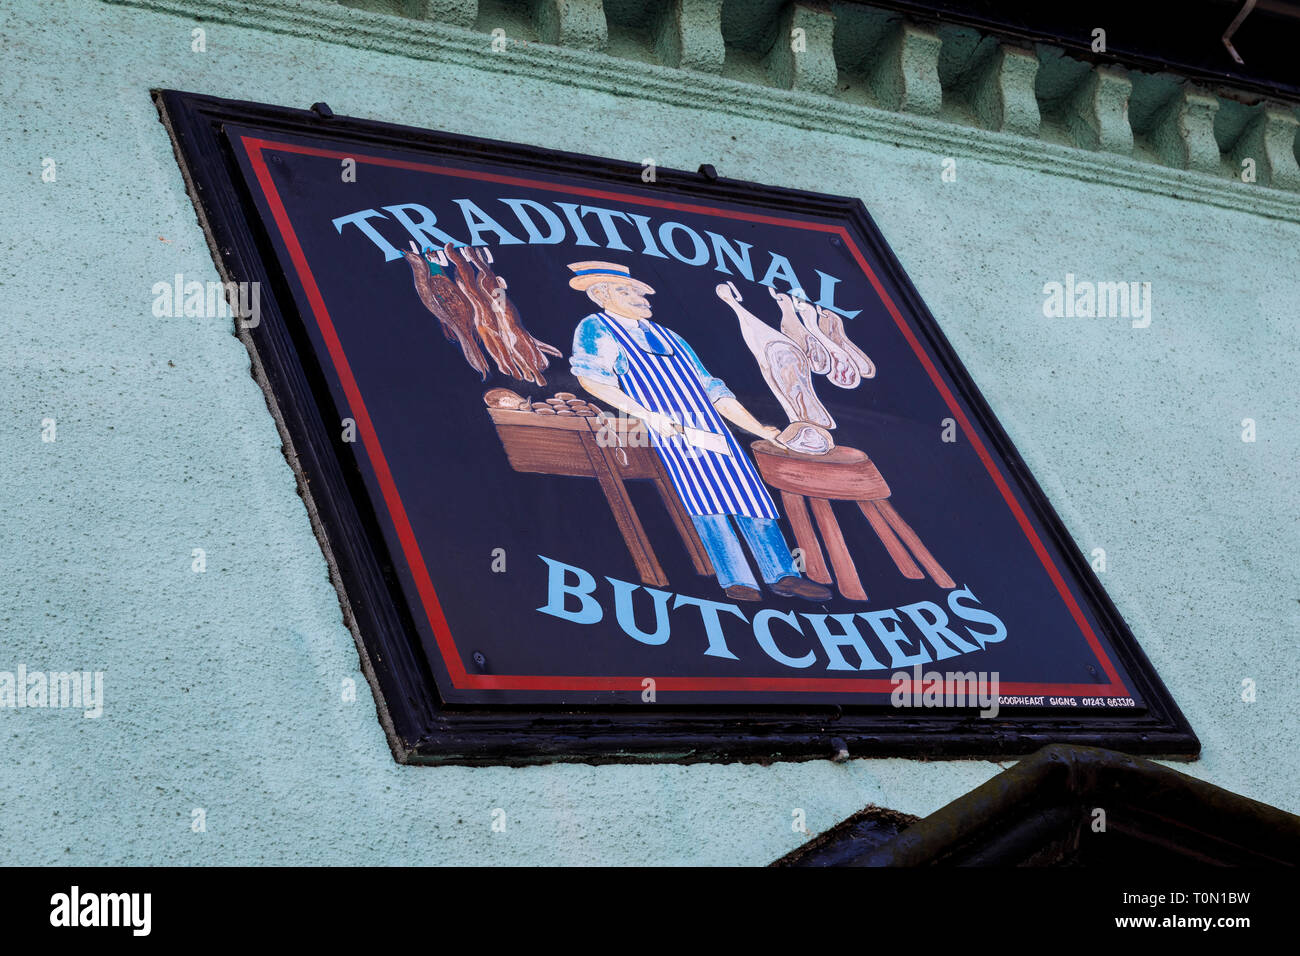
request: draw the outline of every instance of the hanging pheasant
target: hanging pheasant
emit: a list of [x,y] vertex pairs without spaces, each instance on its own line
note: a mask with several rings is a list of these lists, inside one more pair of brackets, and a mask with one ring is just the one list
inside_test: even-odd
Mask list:
[[506,293],[507,285],[506,280],[496,275],[489,264],[493,261],[489,250],[463,247],[461,254],[476,270],[475,285],[490,307],[498,335],[513,365],[521,371],[523,379],[544,386],[545,380],[540,372],[550,365],[546,355],[561,356],[560,351],[546,343],[536,339],[524,328],[520,315]]
[[475,337],[474,328],[475,311],[471,302],[443,269],[449,264],[444,252],[428,249],[422,256],[413,241],[410,251],[404,251],[403,255],[411,266],[415,287],[422,302],[438,319],[445,337],[458,343],[466,360],[485,380],[488,375],[488,365]]
[[459,249],[449,242],[440,250],[426,248],[422,253],[412,241],[409,250],[402,253],[411,268],[415,287],[422,302],[438,319],[446,337],[457,342],[467,362],[486,380],[492,363],[502,375],[544,386],[546,381],[541,372],[549,366],[548,355],[558,357],[562,354],[558,349],[533,337],[525,328],[518,311],[506,293],[507,282],[492,271],[492,253],[486,249],[463,247]]
[[[461,249],[460,260],[456,262],[455,279],[457,287],[472,306],[474,329],[484,348],[502,374],[518,379],[531,381],[514,362],[498,330],[491,297],[476,280],[476,273],[469,264],[466,249]],[[455,247],[448,242],[443,248],[449,260],[455,256]]]

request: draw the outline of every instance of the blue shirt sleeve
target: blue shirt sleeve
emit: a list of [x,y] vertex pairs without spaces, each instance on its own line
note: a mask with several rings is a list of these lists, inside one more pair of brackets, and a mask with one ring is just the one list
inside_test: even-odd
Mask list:
[[675,346],[679,348],[686,359],[695,369],[710,402],[716,403],[720,399],[726,397],[735,397],[722,380],[710,375],[692,348],[676,333],[668,330],[673,338]]
[[576,326],[570,365],[573,375],[619,388],[619,376],[627,371],[627,360],[621,347],[599,316],[590,314]]

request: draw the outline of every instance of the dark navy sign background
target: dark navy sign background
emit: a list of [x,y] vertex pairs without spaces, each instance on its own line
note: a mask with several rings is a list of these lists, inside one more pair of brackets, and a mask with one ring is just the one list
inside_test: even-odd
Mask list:
[[[1142,705],[1087,601],[993,452],[914,323],[895,306],[865,243],[839,222],[750,212],[733,205],[700,206],[657,193],[654,184],[633,188],[424,159],[418,153],[331,147],[226,128],[293,292],[340,418],[356,420],[355,454],[443,697],[450,702],[639,703],[649,678],[661,699],[678,702],[886,704],[898,671],[996,673],[1005,707],[1021,696],[1043,706]],[[827,563],[828,599],[782,596],[760,581],[760,601],[732,600],[714,575],[701,573],[653,482],[630,479],[624,486],[665,583],[649,584],[596,478],[515,470],[484,394],[502,388],[542,405],[560,392],[617,414],[570,374],[575,328],[600,307],[569,283],[584,260],[614,264],[652,288],[653,321],[680,336],[759,424],[784,429],[791,421],[717,286],[731,280],[743,307],[776,332],[782,310],[763,282],[784,293],[796,278],[809,298],[841,316],[845,334],[875,367],[851,389],[813,374],[815,396],[834,420],[833,443],[865,453],[889,487],[888,505],[921,544],[919,552],[876,505],[840,497],[829,505],[866,600],[845,596],[853,587],[830,561],[835,544],[812,514]],[[387,207],[401,207],[413,223],[423,219],[416,204],[436,214],[436,229],[466,244],[478,209],[520,242],[510,243],[479,219],[479,241],[528,334],[563,353],[546,357],[545,386],[502,373],[485,351],[486,381],[418,295],[411,262],[386,250],[410,251],[411,231]],[[552,211],[564,229],[563,242],[535,243],[508,200],[530,200]],[[560,203],[622,212],[612,221],[627,250],[612,245],[598,211],[579,216],[590,242],[582,245]],[[512,435],[548,441],[555,416],[520,410]],[[749,245],[753,279],[714,248],[710,234]],[[694,258],[693,232],[707,243],[707,260],[695,266],[664,252],[660,229],[669,221],[682,259]],[[789,549],[800,546],[787,499],[769,487]],[[619,581],[636,617],[632,635],[617,616],[615,583]],[[474,272],[455,249],[443,274]],[[758,437],[729,425],[745,455]],[[550,237],[544,215],[527,206],[543,238]],[[343,175],[346,159],[355,160],[355,182]],[[651,255],[635,215],[657,248]]]

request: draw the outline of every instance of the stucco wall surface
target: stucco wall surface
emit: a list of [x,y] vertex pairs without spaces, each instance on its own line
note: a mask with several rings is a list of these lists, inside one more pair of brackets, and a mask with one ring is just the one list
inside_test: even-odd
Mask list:
[[[218,277],[148,89],[166,87],[301,107],[323,98],[338,113],[690,169],[709,161],[725,176],[862,197],[1082,549],[1105,548],[1109,566],[1102,580],[1205,745],[1202,760],[1178,768],[1292,812],[1300,811],[1296,687],[1300,683],[1297,497],[1300,227],[1294,222],[995,163],[970,150],[957,155],[957,181],[941,182],[942,154],[640,100],[512,75],[486,48],[480,71],[229,25],[206,24],[206,53],[192,52],[190,19],[91,0],[12,0],[0,9],[0,196],[0,318],[6,346],[0,354],[0,669],[104,670],[106,711],[98,721],[58,710],[0,710],[0,835],[10,864],[766,863],[808,838],[790,826],[797,807],[817,833],[869,802],[924,816],[1000,771],[991,761],[854,760],[841,764],[466,768],[399,767],[392,759],[276,428],[228,320],[153,317],[151,287],[157,280]],[[1065,277],[1152,282],[1152,325],[1136,330],[1125,320],[1044,318],[1042,284]],[[356,703],[339,699],[345,677],[359,681]],[[192,549],[206,550],[207,572],[191,572]],[[56,419],[57,441],[41,441],[43,418]],[[43,158],[56,160],[57,181],[41,181]],[[492,809],[506,810],[506,832],[492,832]],[[1242,442],[1242,419],[1256,421],[1257,441]],[[193,809],[206,810],[206,832],[192,832]],[[1253,704],[1240,695],[1245,678],[1257,683]]]

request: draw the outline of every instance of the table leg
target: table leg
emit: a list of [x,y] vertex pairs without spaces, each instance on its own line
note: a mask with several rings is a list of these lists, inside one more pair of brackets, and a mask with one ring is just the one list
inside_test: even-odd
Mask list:
[[879,509],[903,541],[908,546],[929,575],[941,588],[950,589],[955,587],[955,583],[925,547],[913,530],[901,517],[887,499],[881,499],[876,502]]
[[614,518],[636,567],[642,583],[648,585],[665,586],[669,583],[659,563],[624,485],[617,472],[618,466],[611,447],[603,447],[597,443],[594,433],[584,433],[581,439]]
[[707,576],[713,575],[714,571],[707,552],[689,515],[686,511],[675,489],[667,479],[662,477],[654,479],[655,485],[691,560],[697,574]]
[[795,535],[797,546],[802,552],[806,574],[812,580],[822,584],[832,584],[832,578],[824,562],[821,549],[812,525],[802,496],[781,490],[782,503]]
[[902,575],[910,579],[921,579],[925,576],[913,560],[907,549],[894,533],[884,516],[879,512],[876,500],[859,500],[857,504],[879,538]]
[[868,600],[857,574],[855,566],[833,512],[830,502],[826,499],[813,497],[808,500],[826,545],[828,554],[835,573],[837,588],[844,597],[854,600],[864,601]]

